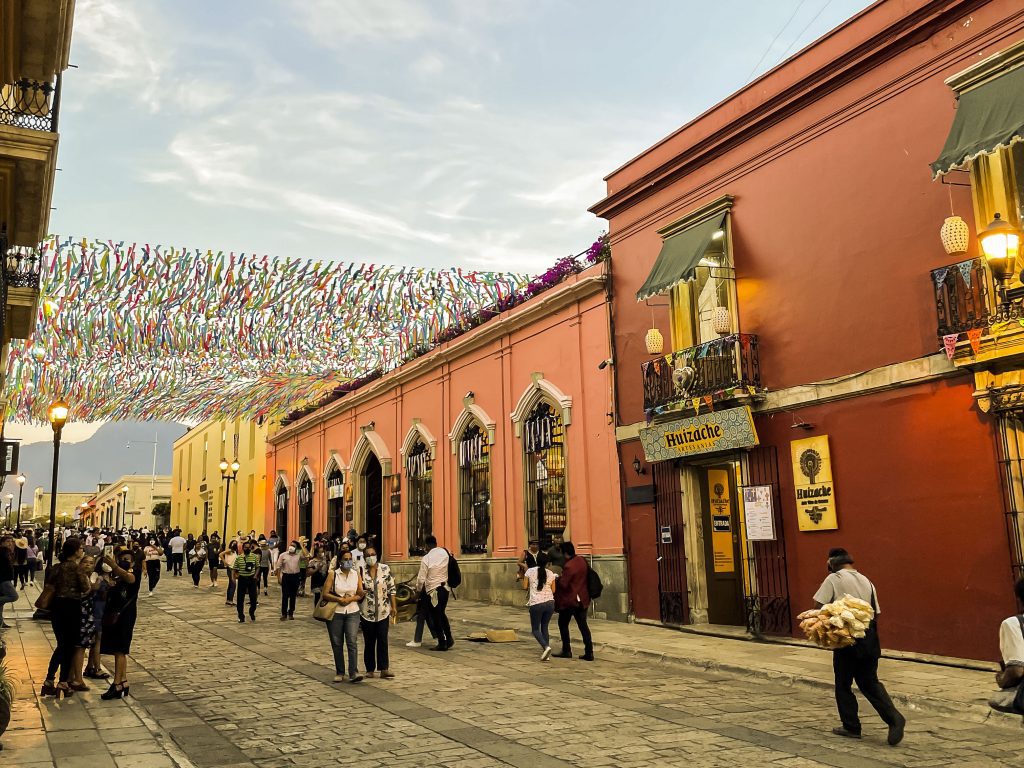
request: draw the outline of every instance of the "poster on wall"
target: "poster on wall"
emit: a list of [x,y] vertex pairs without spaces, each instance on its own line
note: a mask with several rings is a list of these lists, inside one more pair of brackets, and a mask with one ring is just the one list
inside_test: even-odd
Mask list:
[[742,493],[746,538],[750,541],[772,541],[776,539],[774,524],[772,496],[772,485],[759,485],[743,487]]
[[830,455],[828,436],[825,435],[792,441],[791,451],[799,531],[834,530],[838,528],[838,524]]
[[715,573],[732,573],[736,570],[733,535],[733,517],[731,503],[731,485],[728,471],[710,468],[707,473],[712,536],[713,569]]

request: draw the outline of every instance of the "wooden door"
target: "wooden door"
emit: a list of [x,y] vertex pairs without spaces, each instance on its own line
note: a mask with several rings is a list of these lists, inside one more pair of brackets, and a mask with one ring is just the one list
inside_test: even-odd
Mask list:
[[741,626],[745,624],[739,522],[737,507],[738,500],[733,467],[728,464],[703,467],[700,472],[702,498],[703,538],[705,557],[705,568],[708,590],[708,623]]

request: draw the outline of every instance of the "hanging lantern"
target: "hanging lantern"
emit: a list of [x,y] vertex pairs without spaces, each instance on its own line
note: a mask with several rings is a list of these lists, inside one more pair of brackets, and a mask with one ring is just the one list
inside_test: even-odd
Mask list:
[[658,328],[650,328],[645,337],[645,341],[647,352],[652,355],[663,354],[664,342],[663,336]]
[[940,238],[947,254],[952,255],[958,255],[965,254],[968,249],[970,234],[969,226],[961,217],[953,215],[945,219],[944,223],[940,229]]
[[727,307],[717,307],[713,310],[712,319],[712,328],[714,332],[723,335],[731,334],[732,329],[730,313]]

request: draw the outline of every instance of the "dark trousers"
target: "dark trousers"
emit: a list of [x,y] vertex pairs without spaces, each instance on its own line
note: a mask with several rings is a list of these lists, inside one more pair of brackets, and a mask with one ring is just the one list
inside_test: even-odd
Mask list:
[[[17,574],[21,587],[24,588],[28,582],[29,574],[29,562],[17,565]],[[36,561],[32,561],[33,567]]]
[[257,579],[258,585],[261,580],[264,591],[268,589],[269,566],[261,566],[258,575]]
[[202,558],[189,566],[189,571],[193,581],[196,586],[199,585],[204,563]]
[[428,593],[427,604],[433,625],[433,629],[438,639],[438,644],[450,646],[454,644],[449,621],[446,615],[446,609],[449,598],[449,592],[445,586],[441,586],[436,590],[437,598],[437,604],[433,606]]
[[239,575],[236,579],[237,614],[240,619],[244,618],[244,605],[245,599],[248,595],[249,601],[249,617],[254,620],[257,602],[257,584],[255,576],[243,576]]
[[426,625],[432,638],[437,638],[437,633],[430,610],[429,602],[426,598],[425,593],[422,593],[418,603],[416,615],[416,624],[414,634],[414,641],[418,643],[422,642],[424,625]]
[[173,553],[169,556],[173,559],[173,575],[178,576],[182,575],[182,569],[184,561],[184,553]]
[[237,579],[234,570],[228,569],[228,576],[229,578],[226,596],[226,602],[231,603],[234,599],[236,593]]
[[855,681],[858,688],[887,725],[893,725],[899,720],[899,714],[884,686],[877,677],[878,657],[873,654],[865,654],[861,648],[853,646],[833,651],[833,663],[835,679],[835,697],[842,724],[847,731],[860,734],[861,724],[858,714],[858,703],[851,687]]
[[374,622],[361,619],[361,626],[364,642],[364,663],[365,671],[369,673],[379,670],[389,670],[388,638],[390,619],[386,618],[380,621]]
[[50,618],[56,644],[49,663],[46,679],[53,680],[59,666],[59,682],[68,682],[71,675],[73,655],[79,641],[81,618],[81,600],[69,598],[54,598]]
[[174,564],[175,559],[175,555],[168,549],[166,544],[162,544],[166,554],[166,570],[170,573],[172,569]]
[[297,573],[293,574],[282,574],[281,587],[281,615],[286,616],[293,615],[295,610],[296,600],[300,582],[300,574]]
[[558,614],[558,624],[562,647],[562,654],[571,654],[571,647],[569,629],[570,622],[574,618],[583,640],[585,655],[589,656],[593,655],[593,649],[592,638],[587,621],[587,609],[581,606],[573,608],[559,609]]
[[148,588],[150,592],[153,592],[160,578],[160,560],[147,560],[146,565],[149,585]]

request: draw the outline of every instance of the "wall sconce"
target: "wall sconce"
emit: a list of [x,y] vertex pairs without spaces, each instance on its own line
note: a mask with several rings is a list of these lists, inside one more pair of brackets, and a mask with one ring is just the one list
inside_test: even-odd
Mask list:
[[1004,293],[1013,275],[1017,256],[1019,252],[1020,232],[1009,223],[1002,219],[1000,213],[996,213],[993,221],[978,235],[982,251],[995,279],[999,282]]
[[635,472],[638,476],[646,474],[646,469],[642,465],[638,457],[633,459],[632,466]]
[[398,473],[396,473],[391,476],[392,482],[391,491],[392,495],[396,495],[400,494],[401,487],[401,475]]

